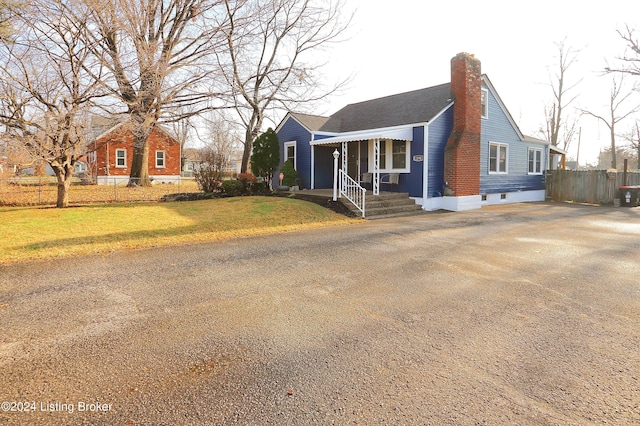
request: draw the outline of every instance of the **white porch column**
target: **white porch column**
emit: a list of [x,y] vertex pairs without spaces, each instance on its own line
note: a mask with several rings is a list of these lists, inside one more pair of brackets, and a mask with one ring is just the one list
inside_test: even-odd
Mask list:
[[373,145],[373,170],[372,185],[373,195],[379,195],[380,166],[380,139],[375,137]]
[[342,142],[342,169],[343,173],[341,181],[340,186],[341,191],[346,191],[346,184],[347,184],[345,175],[346,176],[348,173],[348,147],[347,142]]
[[333,186],[333,201],[337,201],[338,191],[338,158],[340,154],[339,153],[337,149],[333,152],[334,164],[333,162],[334,167]]

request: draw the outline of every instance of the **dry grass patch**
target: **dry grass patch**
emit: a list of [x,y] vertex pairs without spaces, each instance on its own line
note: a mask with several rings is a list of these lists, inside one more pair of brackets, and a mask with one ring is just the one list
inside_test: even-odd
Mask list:
[[360,220],[344,217],[313,203],[281,197],[239,197],[189,202],[98,205],[77,207],[65,209],[43,208],[0,208],[0,264],[36,259],[53,258],[182,244],[275,233],[340,224],[356,223]]

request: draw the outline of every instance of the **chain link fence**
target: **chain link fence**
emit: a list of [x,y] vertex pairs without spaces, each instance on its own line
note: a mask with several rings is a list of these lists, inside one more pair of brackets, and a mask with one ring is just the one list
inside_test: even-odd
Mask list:
[[[90,184],[74,178],[69,191],[69,204],[76,204],[154,201],[160,200],[164,195],[176,193],[191,193],[200,192],[197,184],[193,178],[177,178],[168,183],[161,183],[155,184],[150,187],[136,186],[132,187],[128,186],[129,181],[121,179],[105,179],[101,185]],[[10,178],[0,178],[0,206],[12,206],[55,205],[57,198],[57,182],[55,177],[14,177]]]

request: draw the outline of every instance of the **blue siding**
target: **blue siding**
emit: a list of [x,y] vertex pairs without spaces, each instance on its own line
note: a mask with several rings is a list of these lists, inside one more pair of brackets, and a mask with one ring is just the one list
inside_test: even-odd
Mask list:
[[277,133],[280,147],[280,163],[277,174],[277,176],[284,163],[285,156],[284,147],[284,142],[296,141],[296,163],[298,175],[301,184],[301,188],[310,188],[311,182],[311,158],[310,147],[311,133],[293,118],[289,117]]
[[[544,189],[544,175],[528,175],[528,148],[533,147],[543,148],[543,157],[546,157],[544,145],[536,145],[522,141],[507,116],[501,108],[493,93],[489,89],[488,104],[489,115],[487,119],[482,119],[481,150],[481,161],[480,190],[481,194],[501,193],[536,190]],[[489,174],[489,142],[508,144],[507,174]],[[542,159],[543,169],[547,159]]]
[[332,146],[320,145],[315,146],[315,189],[328,189],[333,188],[333,161],[334,163],[333,153],[336,148]]
[[453,126],[453,107],[449,107],[448,109],[429,125],[428,136],[429,140],[428,149],[428,187],[426,197],[429,198],[442,196],[444,192],[444,158],[445,148]]
[[410,153],[410,175],[401,175],[399,182],[401,192],[408,192],[411,197],[423,197],[423,184],[424,162],[418,162],[414,161],[414,155],[422,155],[424,158],[424,126],[413,127],[413,141],[409,143]]

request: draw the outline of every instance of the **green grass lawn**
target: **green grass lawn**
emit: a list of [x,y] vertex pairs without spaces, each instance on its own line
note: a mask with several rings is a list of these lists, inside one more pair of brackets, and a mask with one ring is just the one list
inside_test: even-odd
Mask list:
[[314,228],[328,225],[354,223],[359,221],[339,215],[316,204],[294,199],[275,197],[238,197],[189,202],[161,203],[135,203],[85,206],[64,209],[46,208],[0,208],[0,264],[37,259],[64,257],[208,241],[212,241]]

